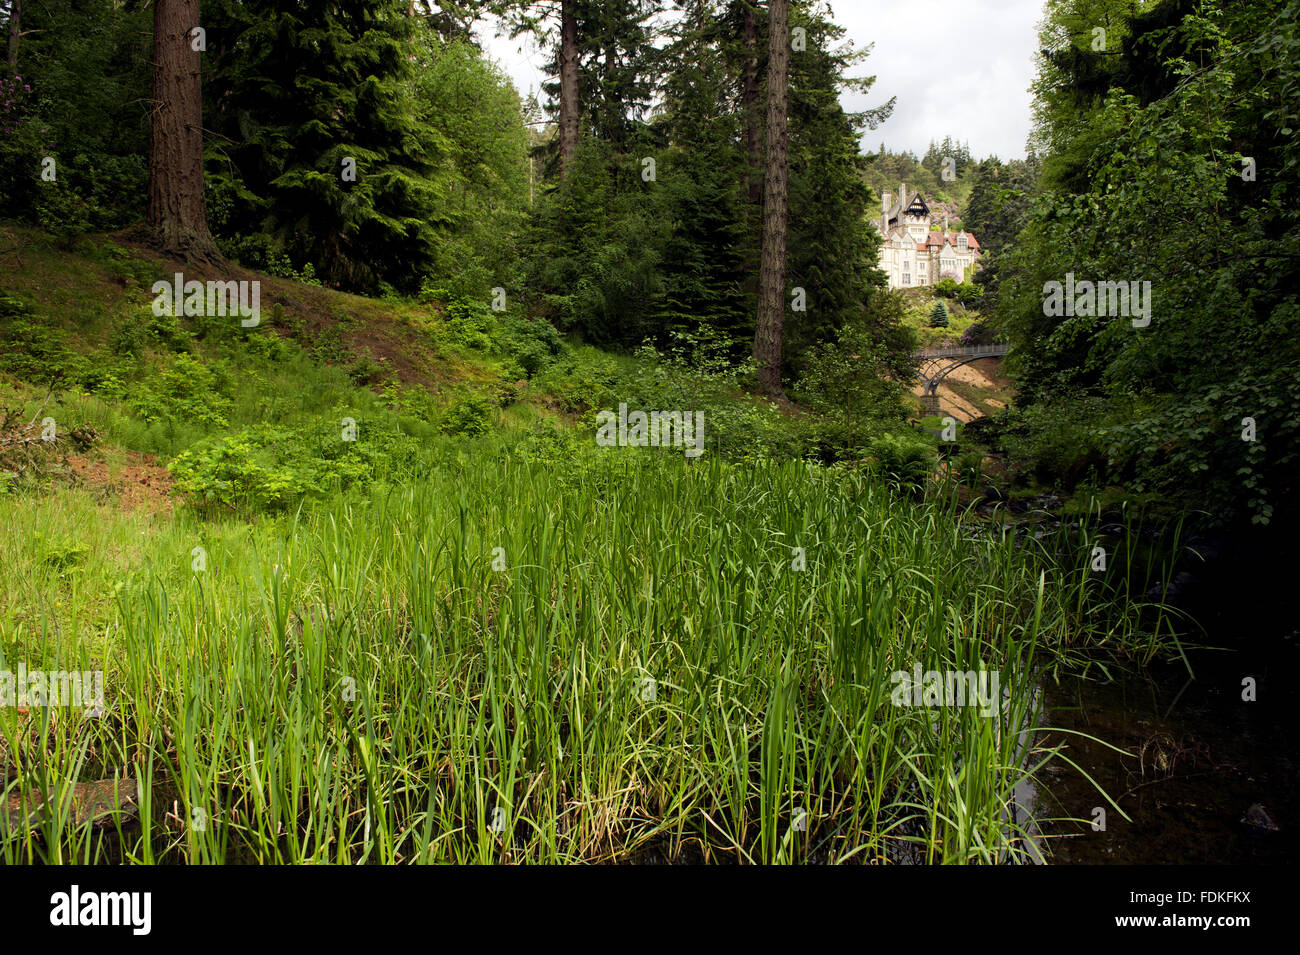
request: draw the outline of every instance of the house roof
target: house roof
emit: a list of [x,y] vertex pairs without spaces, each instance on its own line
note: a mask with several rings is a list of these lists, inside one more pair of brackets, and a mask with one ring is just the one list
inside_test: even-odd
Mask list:
[[918,243],[918,250],[924,250],[931,246],[951,245],[956,247],[959,235],[965,234],[969,248],[979,251],[980,246],[976,238],[971,233],[951,232],[946,234],[931,230],[925,243]]
[[907,215],[922,217],[930,216],[930,211],[920,192],[915,193],[908,206],[904,211]]
[[[964,234],[967,239],[968,248],[977,252],[982,252],[980,244],[974,235],[968,232],[956,231],[945,233],[934,230],[930,230],[925,240],[916,242],[915,247],[917,252],[927,252],[934,247],[941,248],[946,245],[951,245],[956,249],[959,235]],[[886,223],[887,227],[883,234],[886,241],[907,238],[906,228],[900,223],[898,217],[889,217]]]

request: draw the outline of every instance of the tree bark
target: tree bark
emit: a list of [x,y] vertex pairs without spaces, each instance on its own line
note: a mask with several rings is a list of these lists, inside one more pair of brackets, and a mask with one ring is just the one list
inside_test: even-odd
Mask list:
[[788,0],[769,0],[770,30],[766,127],[766,163],[758,311],[754,346],[758,383],[765,394],[777,398],[785,398],[780,382],[786,266],[787,194],[787,130],[789,41]]
[[742,78],[742,110],[744,119],[748,161],[748,195],[751,205],[758,206],[762,199],[763,150],[758,112],[758,33],[756,13],[753,4],[756,0],[741,0],[744,5],[743,41],[747,51]]
[[19,45],[21,34],[21,13],[22,9],[21,0],[11,0],[10,12],[8,25],[7,58],[9,72],[11,76],[17,76],[17,64]]
[[576,0],[561,0],[560,98],[559,111],[559,144],[562,175],[566,174],[577,148],[579,119],[578,94],[578,40],[576,10]]
[[201,80],[200,53],[194,50],[189,32],[199,25],[199,0],[155,0],[153,74],[153,98],[150,129],[149,180],[147,222],[155,244],[163,252],[188,261],[223,262],[208,228],[204,195]]

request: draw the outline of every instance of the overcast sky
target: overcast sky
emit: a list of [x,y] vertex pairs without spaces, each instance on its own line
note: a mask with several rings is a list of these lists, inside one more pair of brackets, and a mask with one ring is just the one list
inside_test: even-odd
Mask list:
[[[845,109],[857,110],[898,97],[892,118],[863,137],[864,147],[874,151],[882,141],[895,150],[906,148],[922,155],[931,140],[941,140],[946,134],[967,142],[976,158],[994,154],[1004,159],[1023,158],[1030,119],[1029,85],[1033,76],[1037,28],[1042,12],[1042,0],[832,0],[833,19],[847,30],[846,38],[859,47],[874,43],[874,50],[854,75],[876,75],[877,81],[869,95],[845,95]],[[524,96],[536,90],[540,99],[541,68],[549,53],[538,49],[529,35],[513,41],[495,36],[493,27],[485,24],[478,31],[489,54],[501,64]]]

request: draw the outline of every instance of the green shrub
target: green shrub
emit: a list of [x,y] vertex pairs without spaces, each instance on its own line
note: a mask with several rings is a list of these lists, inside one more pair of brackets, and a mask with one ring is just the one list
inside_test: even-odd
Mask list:
[[456,401],[443,412],[438,428],[446,434],[476,437],[487,433],[496,426],[498,419],[498,403],[487,395],[476,393],[465,396]]
[[991,436],[1016,465],[1017,469],[1042,485],[1054,487],[1073,487],[1081,481],[1102,480],[1107,469],[1103,429],[1110,416],[1108,401],[1077,396],[1060,402],[1045,402],[1022,409],[1010,410],[997,416]]
[[419,456],[416,441],[390,425],[358,421],[354,432],[344,430],[339,421],[322,420],[313,425],[294,429],[257,426],[201,441],[178,455],[169,465],[176,478],[176,488],[193,502],[270,510],[286,507],[306,497],[317,497],[336,487],[364,486],[382,477],[396,478],[413,473]]
[[108,339],[108,349],[114,355],[122,357],[131,357],[139,355],[147,343],[148,337],[148,330],[142,322],[128,318],[120,318],[110,327]]
[[424,387],[404,385],[399,379],[394,378],[386,382],[380,393],[383,403],[399,415],[425,422],[432,422],[438,419],[440,411],[433,395]]
[[138,416],[147,422],[175,419],[222,427],[227,425],[226,416],[232,404],[229,394],[229,374],[222,362],[198,359],[186,353],[178,355],[154,378],[135,388],[129,403]]
[[89,367],[87,360],[67,346],[65,333],[60,329],[41,323],[31,306],[19,298],[0,294],[0,369],[26,381],[56,384],[79,380]]
[[84,564],[90,552],[90,548],[87,544],[64,537],[51,539],[42,536],[37,539],[36,543],[41,553],[41,564],[61,574]]
[[918,435],[902,432],[885,432],[872,439],[868,445],[869,471],[896,487],[915,493],[923,490],[932,473],[935,461],[935,452],[930,443]]
[[933,287],[935,294],[944,298],[952,298],[956,297],[958,293],[959,283],[954,279],[950,277],[943,277],[936,282]]
[[492,283],[491,273],[485,264],[479,250],[472,247],[472,243],[463,241],[456,237],[449,237],[438,244],[434,266],[438,279],[425,279],[418,296],[420,301],[427,303],[434,301],[444,302],[461,299],[482,301],[489,294]]
[[589,348],[577,350],[569,356],[558,359],[539,373],[536,379],[539,388],[553,396],[560,410],[566,413],[579,413],[613,407],[620,377],[617,366],[608,355]]
[[849,325],[839,330],[836,341],[819,344],[808,351],[802,372],[797,382],[796,393],[816,410],[838,424],[834,430],[852,444],[886,421],[901,421],[904,416],[903,395],[905,391],[887,346],[876,338],[870,330]]
[[955,297],[962,307],[968,309],[976,309],[983,305],[985,298],[985,290],[983,286],[974,282],[963,282],[957,287]]
[[79,384],[86,392],[110,399],[119,399],[125,396],[133,382],[137,379],[138,375],[132,366],[128,363],[112,361],[108,355],[102,355],[99,360],[91,360],[79,380]]
[[508,356],[516,362],[525,377],[531,379],[564,351],[564,341],[557,329],[545,318],[527,319],[507,314],[500,322],[502,344]]
[[52,182],[44,183],[42,188],[36,192],[34,204],[37,222],[43,230],[60,241],[64,248],[70,248],[74,240],[93,230],[94,207],[86,198],[73,188],[65,175]]
[[960,453],[951,464],[960,481],[967,486],[973,488],[977,487],[980,483],[983,471],[983,452],[978,450],[967,450]]
[[218,238],[218,246],[227,257],[236,260],[245,267],[263,272],[274,277],[293,279],[307,285],[318,287],[322,285],[311,262],[306,262],[300,269],[295,267],[291,258],[275,240],[261,232],[227,239]]
[[495,351],[495,345],[492,336],[495,324],[492,311],[485,301],[457,297],[448,302],[445,307],[444,320],[452,332],[454,340],[463,346],[491,353]]
[[350,363],[347,368],[347,374],[354,384],[362,387],[377,383],[385,378],[387,374],[387,369],[382,363],[374,361],[367,346],[364,354]]
[[244,339],[244,346],[249,354],[274,362],[285,361],[296,349],[290,343],[266,326],[262,325],[248,330]]
[[550,466],[561,466],[573,463],[595,446],[593,441],[583,440],[576,429],[559,427],[546,421],[539,421],[510,447],[510,453],[523,461]]

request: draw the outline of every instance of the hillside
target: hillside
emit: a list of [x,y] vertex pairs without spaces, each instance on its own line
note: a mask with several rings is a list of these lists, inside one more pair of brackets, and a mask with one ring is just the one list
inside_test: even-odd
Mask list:
[[[154,315],[152,285],[184,269],[187,277],[204,281],[210,273],[159,256],[123,235],[82,238],[72,247],[16,225],[0,250],[0,400],[10,436],[48,416],[56,423],[57,442],[26,446],[25,457],[0,468],[6,483],[83,487],[95,495],[167,510],[177,501],[241,512],[318,496],[331,481],[368,483],[414,451],[450,440],[593,424],[596,412],[620,405],[693,409],[708,412],[707,452],[736,458],[770,453],[837,456],[846,432],[799,403],[779,406],[751,395],[752,376],[693,370],[675,356],[646,349],[624,356],[565,339],[545,320],[527,318],[513,306],[497,314],[485,303],[452,293],[376,299],[333,291],[313,282],[232,267],[220,275],[261,283],[261,321],[247,330],[236,319]],[[357,440],[322,445],[346,418],[357,423]],[[935,444],[925,433],[912,431],[910,441]]]
[[[914,334],[920,351],[969,344],[983,319],[983,312],[964,305],[959,297],[942,295],[932,286],[900,290],[906,306],[901,321]],[[1014,397],[1014,386],[1003,369],[1004,359],[986,357],[952,371],[939,387],[940,411],[964,423],[979,417],[989,417],[1009,407]],[[932,327],[932,312],[937,301],[945,304],[949,323],[947,327]],[[924,383],[917,382],[912,385],[911,394],[918,397],[924,393]]]
[[[836,458],[883,432],[854,430],[794,402],[785,410],[748,394],[753,378],[703,373],[651,349],[621,356],[566,340],[543,320],[528,319],[512,307],[501,313],[455,294],[376,299],[325,289],[310,279],[276,276],[233,266],[220,274],[261,283],[261,322],[248,330],[231,321],[154,315],[151,286],[181,270],[202,281],[211,273],[161,257],[125,234],[81,238],[74,247],[15,225],[0,250],[0,406],[9,408],[8,427],[52,417],[59,433],[86,436],[75,446],[58,441],[54,457],[38,454],[29,467],[0,467],[5,481],[69,486],[145,509],[169,510],[179,501],[234,510],[285,505],[318,494],[332,480],[367,482],[388,468],[406,441],[432,445],[443,439],[592,424],[596,411],[625,403],[709,410],[709,452],[741,457],[771,452]],[[941,408],[963,422],[995,412],[1010,400],[1009,384],[991,359],[959,370],[941,387]],[[949,328],[930,328],[930,311],[939,297],[929,288],[903,292],[903,322],[923,348],[957,343],[979,314],[948,297]],[[359,423],[359,439],[330,452],[320,451],[322,437],[338,431],[345,417]],[[911,430],[908,440],[934,444],[934,436]]]

